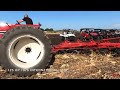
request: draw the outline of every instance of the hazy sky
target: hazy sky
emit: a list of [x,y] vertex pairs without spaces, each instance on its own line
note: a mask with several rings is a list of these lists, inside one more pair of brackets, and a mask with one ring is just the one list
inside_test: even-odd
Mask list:
[[120,29],[120,11],[0,11],[0,22],[6,22],[12,24],[16,23],[16,20],[22,19],[24,15],[25,14],[27,13],[33,20],[34,24],[37,24],[39,21],[42,25],[41,27],[45,29],[46,28],[52,28],[56,30],[63,29],[69,29],[67,28],[79,30],[81,28],[108,28],[106,29],[113,28]]

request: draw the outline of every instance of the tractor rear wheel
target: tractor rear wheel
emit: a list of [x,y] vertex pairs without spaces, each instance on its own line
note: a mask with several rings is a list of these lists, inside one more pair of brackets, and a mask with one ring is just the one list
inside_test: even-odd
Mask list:
[[1,57],[2,56],[0,60],[1,64],[6,70],[12,74],[17,74],[19,76],[29,76],[33,74],[35,74],[42,71],[48,67],[51,59],[52,58],[51,49],[51,44],[49,40],[41,30],[33,28],[34,27],[20,26],[22,27],[17,27],[6,32],[3,37],[2,40],[3,45],[2,48],[4,48],[4,52],[3,50]]

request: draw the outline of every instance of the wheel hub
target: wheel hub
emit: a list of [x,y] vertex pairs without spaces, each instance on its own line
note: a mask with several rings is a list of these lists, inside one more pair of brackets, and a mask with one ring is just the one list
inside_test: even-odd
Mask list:
[[8,48],[9,56],[10,58],[13,63],[17,66],[21,68],[29,68],[34,66],[40,62],[41,62],[42,59],[45,53],[44,49],[44,45],[40,40],[33,36],[29,35],[22,35],[24,36],[20,36],[11,41],[12,43],[10,45],[9,50]]
[[28,46],[25,50],[25,52],[29,53],[32,52],[31,48],[29,47]]

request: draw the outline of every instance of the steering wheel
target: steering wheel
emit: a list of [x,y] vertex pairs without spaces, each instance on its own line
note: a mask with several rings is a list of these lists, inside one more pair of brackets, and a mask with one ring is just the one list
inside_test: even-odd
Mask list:
[[16,20],[17,23],[15,24],[21,24]]

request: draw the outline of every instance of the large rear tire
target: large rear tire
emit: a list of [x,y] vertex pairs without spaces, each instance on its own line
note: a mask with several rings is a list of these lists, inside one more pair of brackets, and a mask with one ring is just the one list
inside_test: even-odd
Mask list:
[[51,49],[51,45],[50,41],[41,30],[33,28],[34,27],[20,26],[22,27],[17,27],[6,32],[3,37],[2,40],[3,46],[1,47],[5,49],[4,50],[2,53],[2,56],[0,60],[1,64],[6,70],[12,74],[17,74],[19,76],[29,76],[37,73],[42,71],[48,67],[51,59],[52,58]]

